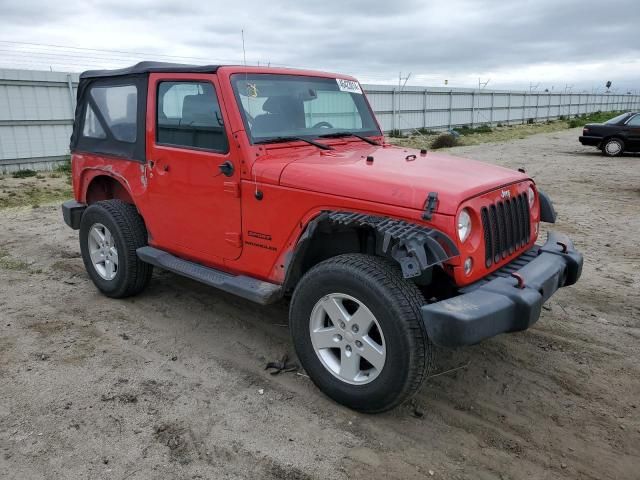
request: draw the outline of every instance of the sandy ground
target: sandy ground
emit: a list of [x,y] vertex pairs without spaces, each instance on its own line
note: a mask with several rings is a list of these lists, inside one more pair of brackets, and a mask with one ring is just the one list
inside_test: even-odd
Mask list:
[[556,292],[538,323],[527,332],[501,336],[469,348],[438,351],[438,372],[464,367],[429,379],[412,403],[380,416],[361,415],[337,405],[322,395],[305,376],[290,372],[271,377],[264,365],[291,352],[285,303],[264,308],[168,273],[156,271],[151,287],[144,294],[125,301],[113,301],[99,295],[83,271],[76,234],[64,226],[57,206],[0,210],[0,478],[139,479],[297,479],[558,479],[640,479],[640,246],[640,156],[608,159],[577,143],[577,129],[509,142],[452,149],[458,154],[516,168],[524,166],[554,200],[560,218],[555,228],[570,234],[585,256],[585,269],[579,285]]

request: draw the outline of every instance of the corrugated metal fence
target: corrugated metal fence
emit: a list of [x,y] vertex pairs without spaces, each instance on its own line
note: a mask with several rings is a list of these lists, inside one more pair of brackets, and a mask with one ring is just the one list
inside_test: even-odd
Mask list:
[[[529,120],[540,121],[598,111],[639,110],[640,106],[640,95],[535,93],[478,90],[407,87],[403,89],[377,85],[364,85],[367,95],[385,131],[399,130],[406,132],[415,129],[443,129],[465,125],[522,123]],[[22,168],[47,169],[66,159],[75,103],[78,75],[66,73],[0,69],[0,171],[5,172]]]
[[56,72],[47,72],[23,70],[0,70],[0,171],[10,171],[22,168],[47,169],[64,160],[68,154],[69,138],[71,134],[75,103],[78,75]]
[[485,124],[509,124],[551,120],[561,117],[567,118],[598,111],[611,111],[636,110],[640,109],[640,95],[535,92],[531,93],[502,91],[428,88],[421,89],[417,88],[396,89],[374,85],[365,85],[365,91],[385,132],[397,130],[405,132],[415,129],[449,129],[456,126],[475,126]]

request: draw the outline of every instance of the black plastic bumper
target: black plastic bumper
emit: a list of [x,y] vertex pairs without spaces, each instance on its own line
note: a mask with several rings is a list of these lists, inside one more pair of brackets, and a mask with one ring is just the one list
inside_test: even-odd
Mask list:
[[78,230],[80,227],[80,222],[84,211],[87,207],[87,204],[80,203],[74,200],[70,200],[63,203],[61,207],[64,221],[71,229]]
[[[583,260],[582,254],[576,251],[571,241],[566,235],[550,231],[546,243],[542,246],[536,246],[507,265],[479,282],[463,289],[460,295],[435,303],[423,306],[421,310],[424,323],[428,334],[433,342],[438,345],[451,347],[475,344],[485,339],[503,333],[525,330],[538,320],[543,303],[551,297],[558,288],[574,284],[581,275]],[[515,272],[521,280],[511,275]]]
[[587,146],[598,146],[602,141],[602,137],[586,136],[580,136],[579,139],[580,143]]

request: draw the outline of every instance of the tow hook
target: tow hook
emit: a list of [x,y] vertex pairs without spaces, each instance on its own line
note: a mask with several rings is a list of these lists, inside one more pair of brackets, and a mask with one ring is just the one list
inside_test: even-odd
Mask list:
[[512,278],[513,276],[517,281],[517,288],[522,289],[526,288],[525,287],[525,283],[523,277],[518,273],[515,272],[511,273]]
[[566,244],[562,242],[556,242],[562,249],[562,254],[567,253],[568,249]]

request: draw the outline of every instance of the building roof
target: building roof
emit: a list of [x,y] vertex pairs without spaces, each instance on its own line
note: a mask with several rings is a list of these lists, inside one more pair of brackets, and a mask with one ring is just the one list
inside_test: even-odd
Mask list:
[[186,73],[215,73],[220,65],[195,65],[172,63],[144,61],[132,66],[120,69],[108,70],[91,70],[83,72],[80,76],[81,79],[122,76],[138,74],[146,74],[155,72]]

